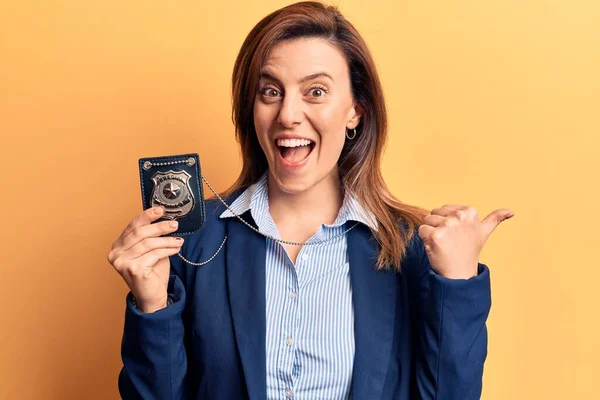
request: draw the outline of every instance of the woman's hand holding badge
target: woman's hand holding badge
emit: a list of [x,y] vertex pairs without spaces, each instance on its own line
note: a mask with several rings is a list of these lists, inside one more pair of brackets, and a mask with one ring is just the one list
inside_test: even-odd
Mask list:
[[418,233],[424,243],[429,262],[436,273],[449,279],[467,279],[476,276],[480,253],[486,241],[492,232],[502,221],[511,218],[514,214],[511,210],[505,209],[495,210],[480,222],[477,212],[473,207],[452,204],[448,204],[432,210],[431,214],[425,217],[424,222],[419,228]]
[[170,221],[163,221],[154,224],[150,223],[160,218],[164,212],[164,207],[153,207],[142,212],[128,224],[117,240],[113,244],[107,258],[116,270],[123,278],[129,287],[136,300],[137,308],[142,312],[153,312],[166,307],[167,297],[167,289],[170,272],[170,264],[168,256],[178,254],[184,239],[177,237],[162,237],[160,236],[177,230],[177,224]]

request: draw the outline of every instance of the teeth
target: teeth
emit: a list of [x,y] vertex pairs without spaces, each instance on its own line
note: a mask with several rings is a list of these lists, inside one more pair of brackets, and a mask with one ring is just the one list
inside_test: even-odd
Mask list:
[[308,145],[312,143],[312,141],[305,139],[279,139],[277,140],[277,144],[278,146],[289,147],[295,147],[304,146]]

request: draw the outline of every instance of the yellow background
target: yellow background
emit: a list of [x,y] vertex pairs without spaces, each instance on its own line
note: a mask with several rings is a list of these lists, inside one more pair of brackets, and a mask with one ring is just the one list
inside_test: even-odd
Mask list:
[[[116,399],[126,286],[105,259],[111,244],[129,220],[142,210],[136,161],[139,157],[199,152],[205,177],[220,191],[231,185],[241,167],[230,118],[230,77],[234,59],[247,32],[265,15],[289,2],[113,0],[59,1],[0,1],[0,95],[2,247],[1,259],[0,399]],[[496,208],[511,207],[517,215],[499,227],[487,243],[481,259],[492,268],[493,307],[489,320],[489,354],[485,367],[483,399],[599,399],[598,258],[600,143],[600,3],[592,0],[398,1],[349,0],[336,3],[363,35],[373,51],[388,100],[391,136],[384,159],[384,176],[395,194],[403,201],[433,208],[450,202],[474,205],[483,217]]]

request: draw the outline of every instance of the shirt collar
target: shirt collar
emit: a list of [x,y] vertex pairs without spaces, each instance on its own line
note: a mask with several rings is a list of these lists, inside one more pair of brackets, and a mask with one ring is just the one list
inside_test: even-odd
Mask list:
[[[269,213],[268,204],[268,190],[267,185],[268,171],[266,171],[257,182],[251,185],[239,196],[234,201],[219,217],[222,218],[235,217],[232,211],[240,215],[250,210],[252,216],[259,227],[264,227],[268,222],[265,217]],[[350,220],[360,222],[377,232],[378,224],[374,215],[364,208],[353,193],[346,191],[342,206],[335,220],[332,224],[323,224],[328,227],[335,227],[340,226]]]

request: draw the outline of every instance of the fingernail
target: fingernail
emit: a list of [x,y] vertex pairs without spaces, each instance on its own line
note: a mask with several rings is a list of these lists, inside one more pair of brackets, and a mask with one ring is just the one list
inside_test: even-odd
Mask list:
[[185,240],[181,237],[176,237],[176,240],[179,241],[183,242]]
[[162,213],[163,207],[159,206],[154,208],[154,213],[157,215],[161,215]]
[[173,221],[169,223],[170,227],[175,228],[177,228],[178,224],[178,222],[177,221]]

